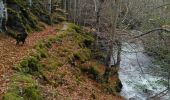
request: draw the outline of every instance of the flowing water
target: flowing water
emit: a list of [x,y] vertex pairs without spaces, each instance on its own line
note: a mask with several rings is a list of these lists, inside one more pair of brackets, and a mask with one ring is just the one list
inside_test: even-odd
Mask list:
[[125,97],[126,100],[170,100],[170,96],[164,96],[160,98],[156,98],[152,99],[149,97],[151,97],[162,91],[166,89],[166,86],[162,85],[157,81],[163,78],[159,77],[144,73],[147,72],[147,68],[150,66],[153,66],[153,63],[151,62],[151,58],[141,51],[145,50],[144,49],[143,46],[140,42],[136,43],[133,43],[127,44],[129,43],[123,43],[122,50],[123,51],[121,57],[122,57],[121,66],[119,72],[119,77],[123,85],[122,92],[121,90],[121,95]]

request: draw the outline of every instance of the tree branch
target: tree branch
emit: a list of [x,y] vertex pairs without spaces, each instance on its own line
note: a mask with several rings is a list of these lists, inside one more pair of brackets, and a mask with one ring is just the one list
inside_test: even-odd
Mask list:
[[170,32],[170,30],[163,28],[156,28],[158,29],[154,29],[149,31],[145,33],[134,37],[134,38],[138,38],[146,35],[156,31],[161,31]]

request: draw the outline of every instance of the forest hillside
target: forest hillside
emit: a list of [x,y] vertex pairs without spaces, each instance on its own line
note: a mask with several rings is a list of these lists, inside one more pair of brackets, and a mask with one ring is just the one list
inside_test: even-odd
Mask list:
[[[29,2],[21,0],[10,0],[3,3],[7,10],[6,16],[8,19],[2,17],[2,32],[0,42],[2,48],[0,48],[1,54],[1,70],[0,99],[7,100],[35,100],[72,99],[113,99],[122,100],[123,98],[119,94],[121,87],[121,83],[118,78],[117,69],[114,70],[116,74],[112,76],[110,80],[106,82],[103,76],[105,72],[105,65],[99,62],[94,56],[100,55],[95,53],[93,47],[95,43],[95,36],[88,31],[90,30],[70,23],[64,22],[67,14],[62,9],[60,2],[54,2],[52,6],[52,3],[50,12],[48,8],[49,3],[41,0],[35,0],[30,6]],[[20,43],[25,35],[22,34],[28,34],[25,41],[23,43],[25,44]]]
[[0,100],[83,100],[170,100],[170,13],[170,0],[0,0]]

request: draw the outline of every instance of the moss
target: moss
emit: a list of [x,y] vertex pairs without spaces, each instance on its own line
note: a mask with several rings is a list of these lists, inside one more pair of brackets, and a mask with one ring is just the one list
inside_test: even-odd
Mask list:
[[46,46],[44,47],[51,48],[52,46],[52,45],[51,41],[45,41],[44,45]]
[[21,8],[20,7],[21,11],[17,11],[11,8],[8,8],[9,18],[9,20],[7,24],[9,27],[20,32],[23,32],[23,30],[29,32],[40,30],[40,26],[39,28],[38,23],[34,15],[30,12],[22,7]]
[[[31,12],[26,1],[20,0],[9,0],[7,1],[8,7],[8,20],[7,25],[10,29],[20,32],[26,31],[29,32],[37,31],[41,30],[41,29],[38,22],[37,16],[32,13],[32,10]],[[11,31],[10,33],[12,33]]]
[[4,98],[3,96],[4,100],[12,100],[10,99],[15,100],[42,100],[42,98],[40,94],[40,90],[39,92],[38,89],[36,81],[33,80],[31,76],[32,75],[22,74],[16,73],[18,74],[13,75],[11,82],[11,83],[7,92],[4,96]]
[[24,89],[24,92],[27,99],[28,97],[28,100],[32,99],[33,100],[40,100],[41,99],[40,94],[38,94],[39,91],[34,87],[28,87]]
[[10,4],[15,4],[22,5],[26,5],[26,2],[22,0],[8,0],[7,3]]
[[81,27],[74,24],[72,24],[70,23],[68,27],[69,27],[68,30],[69,31],[73,31],[74,32],[75,31],[77,33],[83,33],[83,29]]
[[57,59],[53,58],[48,58],[48,65],[46,65],[46,69],[48,69],[48,71],[53,70],[59,69],[57,68],[60,67],[64,64],[62,62]]
[[62,39],[68,35],[67,30],[66,32],[62,32],[56,36],[56,40],[61,39]]
[[[40,55],[41,58],[45,58],[48,57],[48,53],[47,50],[48,46],[50,48],[51,47],[51,43],[49,42],[44,42],[46,43],[42,42],[38,44],[34,46],[34,47],[39,55]],[[47,48],[46,48],[46,47],[47,47]]]
[[41,54],[36,52],[37,53],[32,53],[29,55],[35,58],[40,61],[42,57],[41,58]]
[[83,28],[79,26],[73,24],[69,24],[69,27],[67,31],[70,32],[74,33],[72,34],[73,36],[74,41],[76,41],[81,47],[85,47],[89,48],[94,42],[95,40],[93,36],[89,33],[84,32]]
[[89,49],[80,49],[80,50],[75,52],[74,54],[73,52],[73,58],[76,60],[80,60],[78,61],[84,62],[90,59],[91,55],[91,53]]
[[89,48],[94,42],[94,38],[90,36],[87,34],[81,34],[79,35],[75,34],[73,38],[75,39],[73,40],[77,40],[76,41],[79,45],[81,47],[85,47]]
[[48,37],[48,41],[51,43],[56,43],[57,41],[58,40],[54,37],[50,37],[49,39]]
[[[45,1],[39,0],[34,0],[34,2],[36,5],[31,6],[33,7],[29,7],[28,2],[23,0],[9,0],[7,1],[6,1],[8,5],[8,14],[9,16],[7,24],[8,29],[10,29],[19,32],[27,31],[28,32],[38,31],[42,30],[41,25],[42,27],[41,22],[45,22],[45,23],[50,25],[54,22],[57,21],[57,23],[59,23],[63,21],[65,21],[65,15],[63,11],[61,10],[57,10],[51,14],[49,14],[45,6],[44,8],[43,2]],[[8,34],[14,37],[15,37],[16,33],[14,32],[8,32]]]
[[21,66],[20,71],[26,73],[31,73],[38,72],[40,67],[41,67],[41,65],[37,59],[33,57],[29,57],[31,58],[27,58],[23,60],[20,64],[20,68]]
[[32,13],[37,16],[38,20],[39,20],[46,23],[47,24],[51,25],[52,24],[51,19],[52,21],[51,16],[46,8],[46,6],[45,8],[41,0],[37,0],[33,2],[37,3],[36,4],[36,6],[35,6],[31,8],[30,8]]
[[9,93],[7,92],[3,98],[3,100],[25,100],[23,98],[14,93]]
[[58,49],[59,51],[64,53],[71,52],[71,50],[69,48],[65,47],[59,47]]
[[36,16],[35,16],[31,13],[29,9],[25,9],[24,7],[21,7],[21,11],[20,15],[22,18],[22,22],[25,26],[25,27],[28,32],[32,32],[32,30],[37,31],[41,30],[40,29],[39,25],[38,27],[38,22]]

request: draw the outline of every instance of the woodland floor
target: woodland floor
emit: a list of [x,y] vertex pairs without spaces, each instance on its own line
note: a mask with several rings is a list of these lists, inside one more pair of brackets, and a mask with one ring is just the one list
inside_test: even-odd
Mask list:
[[[63,78],[64,82],[64,84],[60,86],[55,88],[48,84],[47,85],[39,84],[44,97],[43,96],[44,100],[55,100],[53,96],[55,96],[54,93],[58,94],[56,98],[60,98],[60,100],[65,100],[69,99],[66,97],[72,97],[71,100],[87,100],[87,98],[90,98],[100,100],[124,100],[121,96],[111,95],[113,94],[108,94],[104,92],[100,85],[93,80],[90,79],[85,75],[75,73],[77,72],[75,68],[69,66],[71,65],[67,64],[62,67],[61,67],[56,70],[50,71],[45,71],[50,73],[47,78],[51,79],[50,78],[54,71],[57,73],[66,74]],[[29,56],[30,52],[37,43],[42,40],[50,36],[56,36],[57,32],[55,31],[60,30],[66,30],[68,25],[62,24],[61,25],[47,26],[44,29],[44,31],[32,33],[30,33],[27,39],[25,44],[23,45],[16,46],[16,40],[8,36],[0,36],[0,100],[1,100],[4,94],[8,89],[9,84],[11,80],[10,79],[14,72],[12,69],[14,65],[20,63],[20,61],[24,58]],[[55,56],[61,53],[56,54],[56,50],[58,50],[64,46],[68,47],[73,46],[71,50],[75,50],[76,46],[77,45],[73,44],[75,42],[67,42],[72,40],[73,39],[69,37],[71,36],[67,36],[67,38],[63,39],[63,45],[59,46],[54,44],[50,50],[48,50],[50,56]],[[44,59],[44,61],[48,60],[49,59]],[[69,44],[72,43],[72,45]],[[76,78],[79,77],[78,79]]]
[[1,98],[8,88],[8,84],[10,80],[10,77],[14,74],[12,74],[13,72],[12,67],[16,64],[20,62],[23,58],[29,55],[29,52],[37,42],[44,39],[49,36],[54,35],[56,34],[56,30],[60,29],[63,26],[61,25],[55,25],[53,26],[46,26],[44,29],[44,31],[31,33],[29,34],[27,40],[26,38],[26,43],[23,45],[16,45],[16,40],[8,36],[1,36],[0,39],[0,98]]

